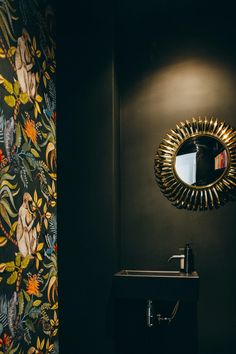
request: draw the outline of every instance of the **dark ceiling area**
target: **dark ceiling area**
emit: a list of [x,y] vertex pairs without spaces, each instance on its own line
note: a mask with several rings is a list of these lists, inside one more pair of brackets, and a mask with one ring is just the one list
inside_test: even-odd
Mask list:
[[[236,46],[231,44],[234,42],[236,33],[235,18],[235,11],[233,3],[210,1],[174,1],[147,1],[145,7],[143,1],[126,1],[122,0],[115,3],[114,11],[115,33],[115,50],[119,84],[123,86],[127,81],[127,68],[131,79],[135,77],[137,73],[145,75],[150,71],[157,66],[163,66],[174,61],[183,59],[187,57],[204,57],[204,60],[216,57],[226,65],[233,66],[236,59]],[[126,78],[122,77],[122,71],[126,72]],[[139,52],[138,56],[133,54]]]

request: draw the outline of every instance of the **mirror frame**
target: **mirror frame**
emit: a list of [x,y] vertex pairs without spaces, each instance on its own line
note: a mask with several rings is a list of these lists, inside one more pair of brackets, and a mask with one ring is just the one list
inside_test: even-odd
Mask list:
[[[175,207],[191,210],[205,210],[218,208],[229,200],[234,200],[236,193],[236,130],[231,126],[222,121],[220,121],[216,118],[195,118],[193,117],[191,121],[187,120],[176,125],[176,129],[171,129],[165,136],[160,144],[155,156],[154,165],[154,170],[156,181],[165,197],[167,197]],[[200,137],[207,136],[217,139],[225,148],[228,156],[228,166],[219,178],[210,184],[205,186],[192,186],[187,184],[180,179],[175,169],[175,161],[177,153],[184,142],[192,137]]]

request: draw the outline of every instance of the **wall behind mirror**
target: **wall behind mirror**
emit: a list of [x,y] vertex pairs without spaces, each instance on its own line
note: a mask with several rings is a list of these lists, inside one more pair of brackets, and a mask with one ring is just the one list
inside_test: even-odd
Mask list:
[[120,162],[121,238],[121,268],[173,269],[175,265],[169,265],[166,260],[187,241],[191,242],[196,255],[196,266],[201,278],[198,312],[199,338],[199,352],[206,354],[226,352],[231,354],[234,341],[236,308],[235,303],[236,288],[234,278],[236,268],[234,257],[236,246],[234,223],[236,203],[231,202],[217,210],[200,212],[194,212],[176,209],[162,194],[156,184],[153,171],[153,161],[155,152],[166,131],[174,127],[177,121],[188,119],[196,115],[217,117],[236,127],[236,49],[235,44],[236,34],[233,22],[233,13],[227,6],[211,1],[206,4],[204,1],[138,1],[119,1],[115,13],[115,55],[120,101]]

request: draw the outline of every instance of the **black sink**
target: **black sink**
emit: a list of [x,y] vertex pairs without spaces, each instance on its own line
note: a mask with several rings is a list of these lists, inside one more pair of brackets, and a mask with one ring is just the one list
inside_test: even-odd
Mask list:
[[175,271],[151,270],[134,270],[123,269],[113,275],[113,286],[114,296],[117,298],[136,298],[166,300],[170,301],[179,299],[189,301],[197,301],[199,290],[199,277],[196,271],[188,275]]

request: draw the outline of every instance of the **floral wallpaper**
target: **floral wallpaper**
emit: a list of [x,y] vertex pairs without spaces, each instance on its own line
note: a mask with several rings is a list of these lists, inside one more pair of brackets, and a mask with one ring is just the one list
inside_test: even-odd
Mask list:
[[56,68],[55,55],[55,14],[49,2],[45,0],[0,0],[0,353],[16,354],[49,353],[54,354],[59,353],[58,336],[58,289],[57,266],[57,229],[56,206],[57,202],[56,183],[57,178],[56,171],[57,164],[56,153],[56,105],[55,72]]

